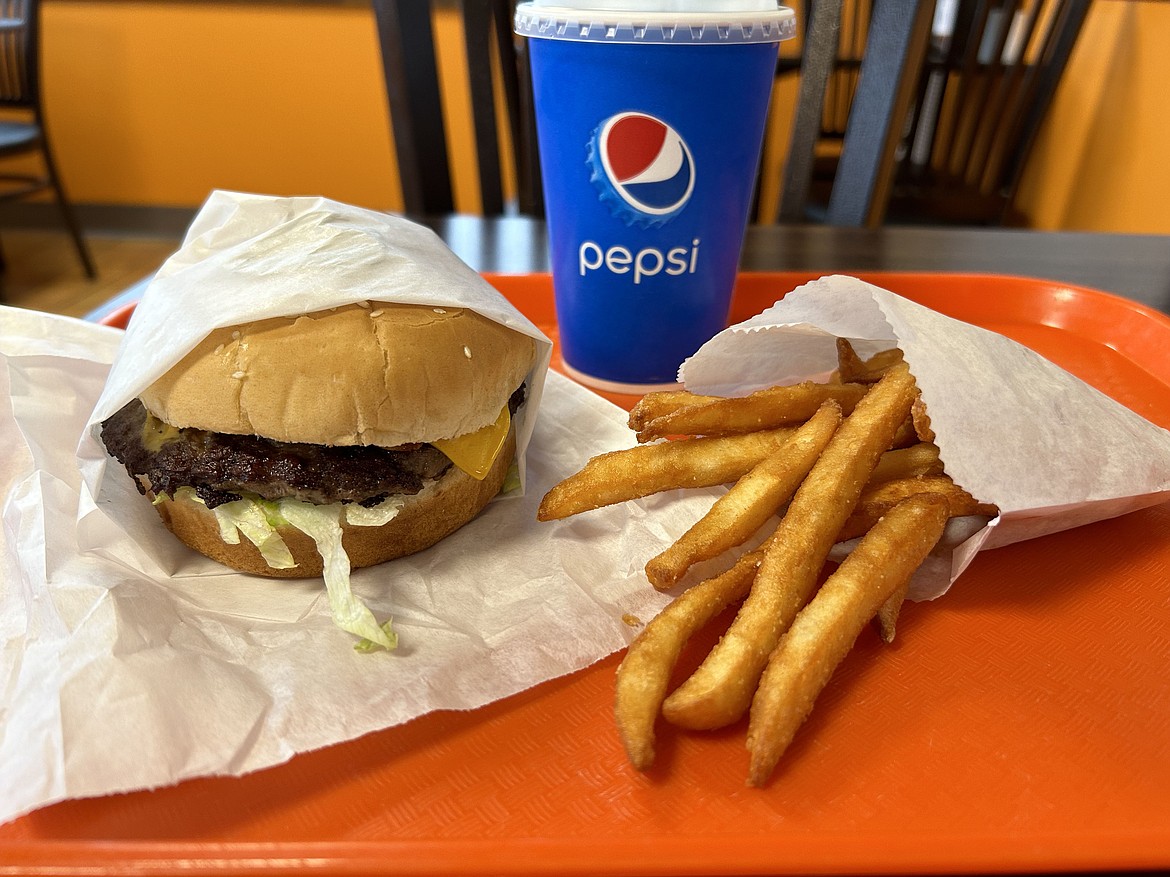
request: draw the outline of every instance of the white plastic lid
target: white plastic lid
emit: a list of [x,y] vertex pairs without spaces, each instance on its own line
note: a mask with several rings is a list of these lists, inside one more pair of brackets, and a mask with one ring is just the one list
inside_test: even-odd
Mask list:
[[546,8],[575,9],[579,11],[614,11],[648,13],[686,13],[769,12],[778,9],[777,0],[584,0],[580,3],[566,2],[562,0],[530,0],[530,6]]
[[589,6],[580,8],[553,4],[547,0],[531,0],[518,5],[514,22],[516,32],[525,37],[592,42],[660,44],[733,44],[776,42],[794,37],[796,30],[795,15],[791,9],[778,6],[774,0],[584,0]]

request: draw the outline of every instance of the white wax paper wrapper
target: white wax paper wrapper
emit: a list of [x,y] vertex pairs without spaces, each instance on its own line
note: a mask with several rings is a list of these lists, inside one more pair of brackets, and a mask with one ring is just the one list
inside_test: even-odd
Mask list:
[[[622,617],[652,618],[669,599],[646,585],[642,564],[702,515],[715,493],[687,491],[605,509],[571,521],[537,524],[535,507],[548,489],[595,454],[632,443],[623,411],[559,375],[549,374],[527,452],[527,488],[523,495],[494,502],[472,522],[427,552],[353,573],[353,588],[379,618],[393,617],[400,644],[396,652],[357,653],[352,636],[334,626],[321,580],[277,580],[239,575],[189,550],[171,536],[116,462],[97,483],[103,461],[89,434],[95,411],[111,411],[175,355],[141,360],[142,375],[106,382],[123,334],[113,329],[28,311],[0,307],[0,511],[0,823],[58,800],[160,786],[198,775],[236,775],[283,762],[293,755],[408,721],[433,709],[471,709],[582,668],[627,645],[637,632]],[[185,308],[164,332],[195,340]],[[182,264],[170,265],[154,295],[179,283]],[[196,228],[187,245],[208,247],[216,232]],[[293,300],[315,286],[307,282],[287,291]]]
[[911,598],[926,599],[942,595],[978,552],[1108,518],[1170,500],[1170,434],[1019,343],[993,332],[951,318],[856,278],[830,275],[797,288],[768,310],[721,333],[701,348],[680,370],[680,378],[692,392],[739,396],[764,387],[826,376],[836,365],[835,337],[849,338],[863,357],[895,345],[902,349],[920,388],[947,473],[979,500],[996,504],[1002,514],[972,534],[948,533],[941,562],[927,563],[912,584]]

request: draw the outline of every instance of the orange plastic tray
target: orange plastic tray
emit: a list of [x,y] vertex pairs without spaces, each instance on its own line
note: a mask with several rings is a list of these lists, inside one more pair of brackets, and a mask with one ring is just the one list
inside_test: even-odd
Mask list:
[[[161,790],[62,803],[0,828],[0,872],[209,872],[290,871],[498,874],[661,874],[985,872],[1168,867],[1170,851],[1170,507],[1161,507],[982,555],[943,600],[907,607],[893,647],[863,633],[765,790],[746,789],[742,726],[706,735],[662,733],[659,762],[648,776],[628,768],[612,726],[610,707],[616,655],[587,670],[473,712],[438,713],[241,778],[195,780]],[[1164,427],[1170,424],[1170,319],[1140,306],[1090,290],[1020,278],[873,274],[866,277],[950,315],[998,330],[1036,349]],[[489,279],[555,337],[549,278],[498,276]],[[807,275],[757,274],[740,278],[734,318],[756,313]]]

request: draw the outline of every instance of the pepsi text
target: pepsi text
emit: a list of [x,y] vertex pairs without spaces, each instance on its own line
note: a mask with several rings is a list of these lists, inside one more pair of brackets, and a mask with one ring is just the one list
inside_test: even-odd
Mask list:
[[662,273],[671,276],[696,273],[700,238],[693,238],[690,247],[674,247],[663,253],[659,248],[645,247],[634,253],[627,247],[615,244],[606,249],[590,239],[581,243],[578,252],[579,275],[584,277],[591,271],[603,269],[614,275],[632,275],[634,285],[640,284],[643,278],[652,277]]

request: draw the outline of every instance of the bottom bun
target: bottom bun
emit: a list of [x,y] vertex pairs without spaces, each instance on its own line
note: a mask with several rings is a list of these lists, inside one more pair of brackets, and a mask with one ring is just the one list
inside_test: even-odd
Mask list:
[[[473,519],[500,491],[515,455],[514,433],[510,433],[505,445],[485,479],[476,480],[454,465],[436,482],[417,495],[405,497],[406,502],[395,517],[382,526],[354,526],[342,521],[342,542],[353,569],[374,565],[421,551],[435,544]],[[155,503],[155,507],[166,526],[187,546],[227,566],[245,573],[284,578],[308,578],[322,576],[323,561],[311,536],[291,526],[279,527],[278,531],[293,556],[296,566],[288,569],[270,568],[254,544],[242,537],[236,545],[222,541],[216,515],[199,501],[182,498]]]

